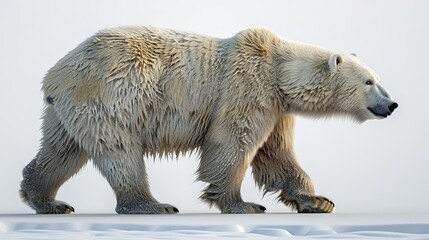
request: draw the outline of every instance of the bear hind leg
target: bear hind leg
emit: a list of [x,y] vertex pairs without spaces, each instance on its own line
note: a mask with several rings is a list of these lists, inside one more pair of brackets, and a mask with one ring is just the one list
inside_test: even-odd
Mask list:
[[171,205],[163,203],[159,203],[152,195],[150,189],[143,156],[143,152],[139,150],[142,146],[137,146],[128,151],[122,150],[118,150],[114,152],[110,152],[94,159],[94,164],[108,181],[114,192],[117,200],[116,212],[120,214],[173,214],[179,212],[177,208]]
[[66,203],[55,199],[57,192],[61,185],[81,169],[86,164],[89,159],[88,154],[78,146],[78,144],[69,136],[61,123],[56,116],[51,107],[48,106],[43,117],[43,124],[42,128],[43,136],[40,150],[36,156],[23,170],[23,178],[21,185],[20,193],[22,200],[39,213],[44,214],[61,214],[74,212],[74,208]]

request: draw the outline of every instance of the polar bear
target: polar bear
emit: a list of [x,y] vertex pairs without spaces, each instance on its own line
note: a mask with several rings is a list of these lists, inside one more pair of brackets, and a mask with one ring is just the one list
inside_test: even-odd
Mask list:
[[71,51],[49,70],[43,81],[43,89],[46,106],[43,116],[41,148],[37,155],[24,169],[20,193],[23,200],[38,213],[72,213],[75,209],[68,204],[55,199],[59,187],[87,163],[90,158],[112,187],[117,200],[116,213],[141,214],[175,213],[179,210],[172,205],[160,203],[153,197],[149,188],[144,158],[153,155],[175,154],[197,149],[200,155],[197,179],[208,184],[201,197],[204,201],[219,208],[222,213],[264,213],[266,208],[258,204],[243,201],[239,190],[245,173],[251,165],[255,182],[266,192],[280,192],[279,200],[301,213],[328,213],[334,211],[334,203],[326,197],[316,195],[311,179],[300,166],[293,149],[295,115],[306,115],[318,117],[341,115],[351,116],[359,122],[388,117],[398,106],[381,86],[378,75],[354,55],[339,53],[316,46],[285,40],[264,28],[254,28],[242,31],[227,40],[190,33],[151,27],[120,27],[100,31]]

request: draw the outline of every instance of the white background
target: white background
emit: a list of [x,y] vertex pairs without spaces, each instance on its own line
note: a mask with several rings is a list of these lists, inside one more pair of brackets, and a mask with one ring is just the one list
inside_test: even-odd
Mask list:
[[[349,1],[253,1],[204,0],[182,1],[108,1],[104,0],[92,1],[82,0],[66,1],[50,0],[29,1],[1,0],[0,5],[0,83],[0,213],[29,213],[34,212],[19,201],[18,192],[22,168],[36,155],[40,137],[40,115],[43,104],[40,88],[44,74],[65,54],[99,29],[123,25],[149,25],[190,31],[220,37],[229,37],[248,27],[263,26],[271,29],[284,38],[315,44],[344,52],[354,52],[380,75],[383,85],[400,106],[390,118],[379,121],[372,121],[359,125],[343,119],[317,120],[298,118],[296,132],[296,152],[304,168],[314,180],[317,192],[331,198],[337,204],[337,212],[344,213],[429,212],[429,153],[428,102],[429,80],[425,73],[428,67],[429,47],[429,25],[429,1],[373,1],[369,0]],[[148,168],[153,192],[159,201],[173,204],[183,212],[217,212],[199,201],[198,197],[204,184],[196,181],[194,173],[197,167],[197,155],[186,155],[177,159],[149,161]],[[73,204],[78,213],[114,213],[115,199],[113,193],[105,180],[89,163],[80,173],[65,184],[58,193],[58,198]],[[287,208],[275,201],[275,196],[262,196],[256,188],[251,175],[247,173],[242,189],[244,199],[265,205],[269,212],[289,212]]]

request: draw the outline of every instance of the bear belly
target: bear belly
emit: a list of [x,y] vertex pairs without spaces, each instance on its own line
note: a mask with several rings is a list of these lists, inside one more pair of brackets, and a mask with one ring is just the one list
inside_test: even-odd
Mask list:
[[146,154],[154,155],[173,154],[177,154],[198,148],[202,143],[205,135],[209,126],[208,114],[196,114],[193,112],[186,114],[174,113],[166,113],[162,119],[155,118],[147,123],[141,133],[142,145]]

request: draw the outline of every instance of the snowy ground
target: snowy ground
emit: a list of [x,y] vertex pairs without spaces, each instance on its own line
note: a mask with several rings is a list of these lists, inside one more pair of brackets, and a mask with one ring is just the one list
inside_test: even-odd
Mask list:
[[157,215],[129,215],[93,214],[89,215],[81,214],[74,214],[70,215],[0,215],[0,239],[151,239],[393,239],[397,238],[406,239],[429,239],[429,214],[413,215],[385,215],[329,214],[277,214],[243,215],[199,214]]

